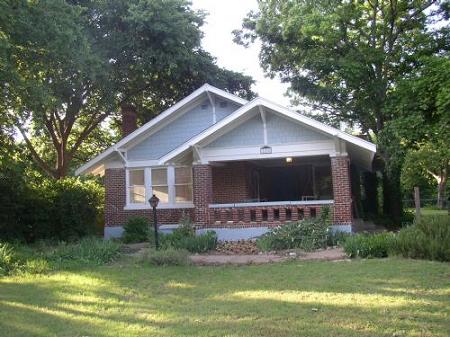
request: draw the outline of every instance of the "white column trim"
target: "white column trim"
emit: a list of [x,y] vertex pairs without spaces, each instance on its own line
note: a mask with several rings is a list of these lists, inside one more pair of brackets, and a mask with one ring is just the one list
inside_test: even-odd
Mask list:
[[167,177],[168,191],[168,195],[169,201],[168,199],[168,204],[175,204],[175,170],[174,166],[168,166],[167,169]]
[[145,167],[147,168],[144,168],[144,181],[145,185],[146,197],[145,204],[148,204],[148,201],[151,197],[153,193],[152,189],[151,170],[149,167]]

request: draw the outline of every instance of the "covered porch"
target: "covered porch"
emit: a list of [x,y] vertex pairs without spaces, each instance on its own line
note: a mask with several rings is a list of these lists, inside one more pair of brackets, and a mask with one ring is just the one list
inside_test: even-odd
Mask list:
[[324,156],[316,156],[307,158],[293,157],[259,160],[220,162],[211,163],[212,173],[213,191],[212,202],[209,206],[209,224],[215,226],[257,225],[270,226],[289,221],[294,221],[317,216],[324,205],[333,206],[333,195],[330,157]]
[[[333,224],[341,226],[342,231],[350,231],[353,220],[349,160],[348,156],[331,157],[324,155],[307,157],[290,157],[250,160],[211,162],[207,165],[194,165],[194,192],[197,178],[202,181],[197,186],[210,186],[210,190],[203,191],[208,196],[208,201],[203,208],[196,206],[196,223],[203,228],[235,228],[272,227],[288,222],[319,216],[323,207],[331,207],[333,214]],[[199,205],[202,200],[196,201],[194,193],[194,204]]]

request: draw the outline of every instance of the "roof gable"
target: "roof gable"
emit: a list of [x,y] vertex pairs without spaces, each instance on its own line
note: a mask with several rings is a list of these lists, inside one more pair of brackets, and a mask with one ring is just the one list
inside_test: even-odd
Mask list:
[[[179,111],[198,101],[203,95],[211,101],[214,95],[229,101],[236,105],[240,106],[245,105],[248,101],[244,99],[217,88],[208,84],[207,83],[186,97],[145,124],[119,141],[119,142],[112,146],[77,169],[75,173],[77,175],[90,172],[95,169],[105,160],[115,153],[120,152],[128,146],[132,146],[142,141],[146,134],[161,126],[161,124],[171,118]],[[225,116],[218,112],[219,119]]]
[[264,98],[258,97],[240,108],[221,121],[213,125],[205,131],[194,137],[176,149],[160,159],[158,163],[163,164],[171,160],[192,147],[202,143],[207,143],[207,139],[215,134],[219,134],[225,129],[233,125],[236,126],[236,122],[248,114],[254,113],[255,109],[268,109],[273,111],[288,119],[298,122],[315,131],[333,138],[341,139],[367,151],[374,153],[376,152],[376,145],[359,138],[351,135],[329,126],[272,102]]

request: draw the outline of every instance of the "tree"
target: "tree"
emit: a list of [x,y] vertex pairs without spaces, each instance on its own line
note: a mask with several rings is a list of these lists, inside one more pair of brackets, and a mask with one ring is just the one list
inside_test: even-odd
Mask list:
[[118,103],[124,113],[128,109],[137,109],[142,121],[147,121],[206,82],[250,99],[254,95],[250,88],[254,81],[250,77],[218,67],[213,57],[201,48],[202,33],[200,29],[204,22],[205,13],[195,11],[190,8],[190,2],[183,0],[168,0],[162,1],[138,0],[130,1],[123,0],[111,2],[81,1],[88,9],[88,15],[91,27],[97,37],[99,47],[107,51],[107,57],[111,60]]
[[[18,129],[36,164],[48,175],[57,178],[67,175],[70,162],[82,143],[94,129],[108,117],[113,107],[113,99],[107,75],[108,66],[101,52],[92,49],[92,37],[85,28],[86,23],[82,15],[82,8],[57,0],[44,0],[39,2],[19,1],[11,1],[1,4],[7,15],[1,18],[0,27],[6,42],[2,50],[2,62],[9,71],[9,75],[2,84],[6,104],[5,111],[8,117]],[[48,161],[48,157],[54,158],[54,162]]]
[[437,184],[437,207],[443,207],[446,183],[448,178],[448,169],[450,158],[450,113],[450,60],[447,54],[438,56],[421,58],[421,65],[414,70],[408,77],[399,82],[394,93],[390,97],[387,107],[397,117],[386,124],[383,137],[390,139],[397,139],[397,143],[401,144],[406,154],[406,161],[403,170],[403,182],[410,184],[419,176],[429,175],[434,178]]
[[95,133],[102,139],[99,151],[112,143],[111,134],[100,126],[111,120],[121,120],[116,111],[119,107],[130,106],[141,108],[143,120],[160,112],[162,107],[189,91],[206,77],[202,69],[210,69],[208,76],[217,75],[223,85],[231,91],[246,95],[251,95],[250,87],[253,82],[250,78],[218,67],[212,57],[201,49],[201,26],[204,14],[192,11],[188,2],[183,0],[82,1],[44,0],[37,2],[11,0],[0,3],[0,73],[3,77],[0,85],[3,96],[1,100],[3,111],[19,130],[34,161],[43,172],[54,178],[61,178],[69,174],[74,158],[87,156],[79,151],[86,149],[85,141]]
[[[335,1],[324,0],[310,1],[269,0],[259,2],[259,12],[249,14],[243,23],[243,30],[235,32],[237,42],[247,44],[258,38],[262,43],[260,62],[270,76],[279,75],[284,82],[290,83],[290,90],[296,99],[306,98],[313,105],[327,112],[331,118],[345,121],[352,125],[358,125],[365,136],[376,140],[388,121],[395,117],[384,108],[390,92],[395,89],[396,83],[415,67],[419,56],[434,54],[448,47],[445,43],[448,32],[447,27],[431,30],[428,25],[433,22],[441,22],[447,13],[444,1],[403,1],[391,0]],[[399,193],[399,166],[381,142],[380,152],[387,166],[384,172],[385,212],[398,221],[401,214],[401,199]]]
[[427,143],[421,146],[419,149],[408,152],[403,169],[402,178],[403,183],[407,184],[409,188],[417,185],[417,181],[420,180],[420,176],[429,176],[434,179],[437,186],[437,207],[444,208],[445,192],[449,174],[450,162],[450,147],[443,147],[438,144]]

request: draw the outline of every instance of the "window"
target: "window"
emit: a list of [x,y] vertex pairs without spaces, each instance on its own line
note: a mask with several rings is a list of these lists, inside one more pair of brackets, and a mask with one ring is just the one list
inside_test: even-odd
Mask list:
[[148,200],[154,193],[160,200],[160,205],[163,206],[176,208],[178,204],[185,204],[186,207],[191,207],[193,198],[192,195],[192,167],[176,167],[171,166],[167,167],[144,168],[134,169],[127,170],[127,204],[132,208],[149,208]]
[[175,202],[192,202],[192,169],[189,167],[176,167],[175,170]]
[[161,203],[168,203],[169,201],[169,188],[167,176],[167,168],[159,168],[155,169],[151,169],[152,191],[152,193],[156,195],[160,200]]
[[145,186],[144,170],[140,169],[138,170],[129,170],[129,185],[128,189],[129,195],[129,202],[133,204],[142,204],[146,203]]

